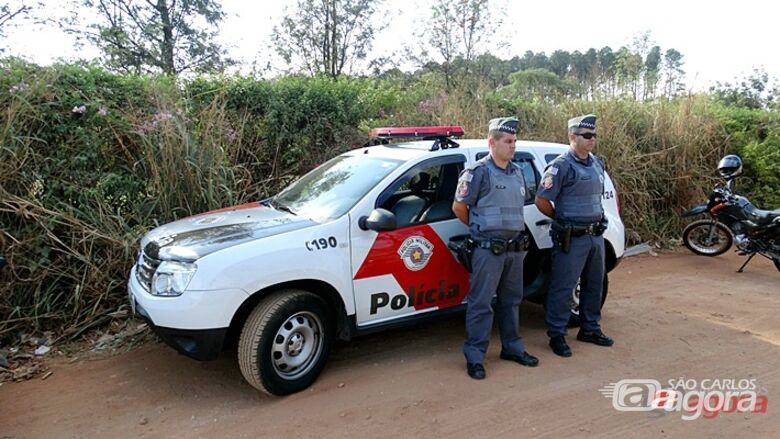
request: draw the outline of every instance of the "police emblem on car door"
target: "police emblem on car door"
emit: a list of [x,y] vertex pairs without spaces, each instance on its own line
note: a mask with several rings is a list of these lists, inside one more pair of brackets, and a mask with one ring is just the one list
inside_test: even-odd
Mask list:
[[464,166],[465,158],[461,155],[450,155],[426,160],[405,173],[380,194],[374,206],[394,213],[397,229],[377,232],[353,229],[353,243],[358,239],[372,240],[363,259],[355,262],[353,280],[358,326],[389,321],[422,312],[428,312],[459,305],[468,291],[469,275],[446,246],[451,236],[467,233],[467,229],[453,214],[451,208],[459,174]]

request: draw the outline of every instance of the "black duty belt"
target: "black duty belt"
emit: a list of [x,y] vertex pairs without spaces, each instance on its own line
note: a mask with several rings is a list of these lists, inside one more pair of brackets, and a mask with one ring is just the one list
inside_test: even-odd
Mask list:
[[529,243],[528,235],[522,234],[516,238],[509,239],[495,238],[480,240],[471,239],[475,248],[487,249],[496,255],[500,255],[506,252],[518,252],[527,250]]
[[585,225],[571,225],[571,237],[578,237],[586,235],[590,235],[599,236],[603,234],[606,228],[605,224],[601,222],[598,222]]

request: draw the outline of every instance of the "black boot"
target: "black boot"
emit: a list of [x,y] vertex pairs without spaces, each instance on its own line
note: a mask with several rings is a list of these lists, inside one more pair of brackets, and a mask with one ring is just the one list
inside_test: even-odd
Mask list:
[[481,363],[467,363],[467,372],[470,377],[477,380],[481,380],[486,377],[486,373],[484,367]]
[[565,339],[564,336],[556,336],[550,338],[549,344],[555,354],[564,357],[572,357],[572,352]]
[[580,330],[577,336],[577,340],[584,342],[592,343],[597,345],[602,346],[608,347],[614,345],[614,340],[609,337],[605,335],[600,331],[585,332]]

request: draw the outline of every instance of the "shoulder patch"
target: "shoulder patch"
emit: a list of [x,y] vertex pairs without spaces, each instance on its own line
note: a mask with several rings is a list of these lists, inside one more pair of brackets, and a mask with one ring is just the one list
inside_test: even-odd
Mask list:
[[464,198],[468,196],[469,192],[469,186],[468,181],[461,179],[459,182],[457,189],[457,195],[462,198]]
[[541,183],[544,189],[551,189],[553,186],[553,176],[548,173],[549,174],[545,174],[544,178],[543,178]]
[[471,182],[473,179],[473,174],[470,170],[466,170],[466,171],[462,173],[463,174],[459,177],[459,181]]

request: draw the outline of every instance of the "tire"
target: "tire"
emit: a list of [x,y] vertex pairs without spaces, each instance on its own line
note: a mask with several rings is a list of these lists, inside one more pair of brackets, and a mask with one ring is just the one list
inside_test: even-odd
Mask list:
[[268,394],[281,396],[297,392],[306,388],[314,382],[322,370],[329,355],[334,333],[332,315],[326,302],[319,296],[303,290],[288,289],[276,292],[263,299],[250,314],[241,332],[238,348],[238,357],[240,369],[247,382],[255,388]]
[[710,220],[697,220],[686,226],[683,232],[682,239],[685,246],[694,253],[698,255],[713,257],[725,253],[733,244],[733,236],[731,232],[724,224]]
[[[579,283],[572,294],[572,306],[568,327],[580,327],[579,302],[579,291],[580,287]],[[606,272],[604,275],[603,285],[600,308],[603,308],[605,302],[608,294],[609,282],[608,275]]]
[[775,266],[778,271],[780,271],[780,259],[774,258],[773,257],[773,261]]

